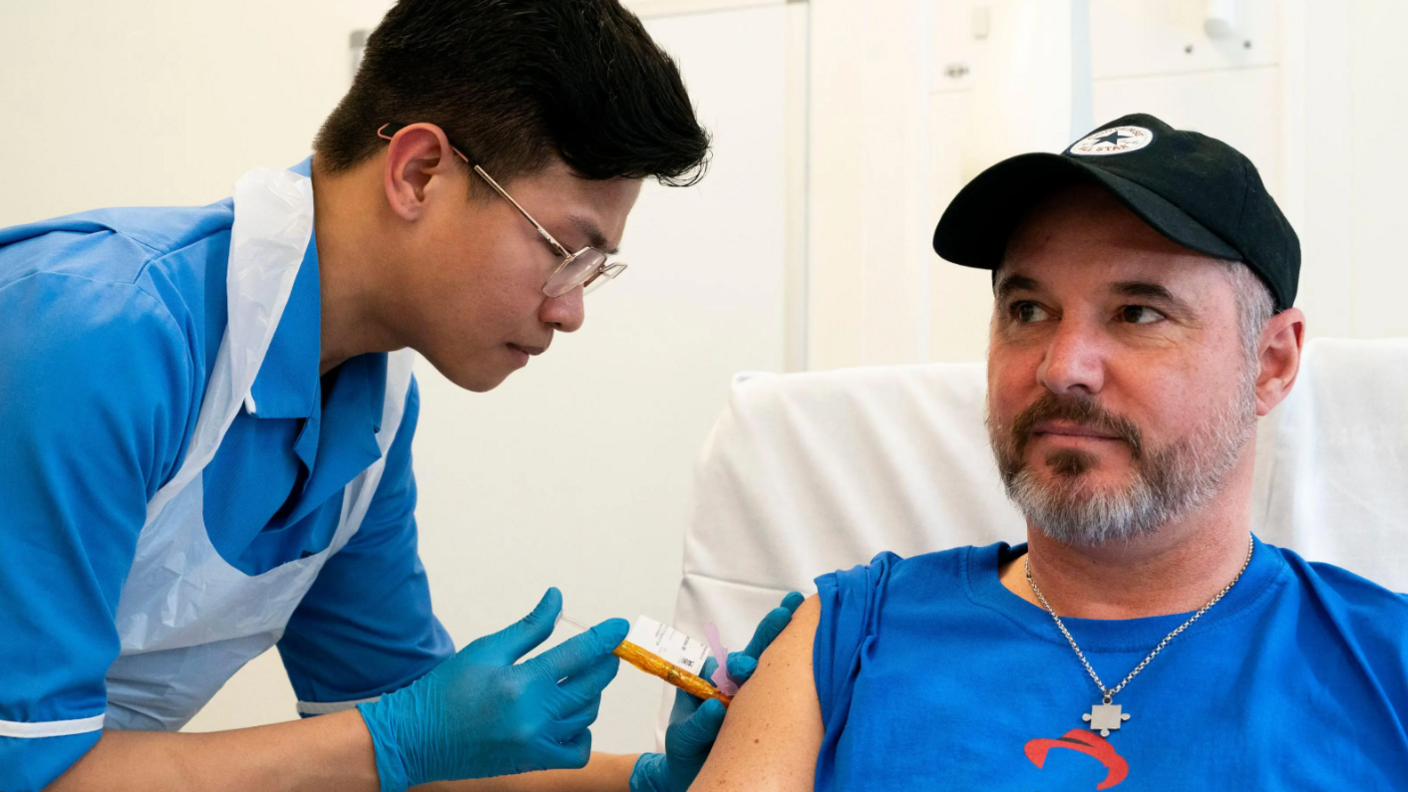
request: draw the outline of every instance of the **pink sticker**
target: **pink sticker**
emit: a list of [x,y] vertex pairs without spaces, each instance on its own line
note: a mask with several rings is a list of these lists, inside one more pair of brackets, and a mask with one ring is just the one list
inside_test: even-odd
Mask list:
[[711,680],[719,691],[726,695],[732,696],[737,694],[739,687],[727,674],[727,658],[728,652],[723,644],[716,624],[712,621],[703,626],[704,633],[713,655],[718,663],[718,667],[711,676]]

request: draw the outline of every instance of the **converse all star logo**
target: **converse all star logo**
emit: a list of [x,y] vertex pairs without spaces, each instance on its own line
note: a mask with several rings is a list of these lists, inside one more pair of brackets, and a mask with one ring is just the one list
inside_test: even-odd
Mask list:
[[1120,126],[1096,132],[1070,146],[1068,153],[1077,156],[1107,156],[1127,153],[1141,149],[1153,142],[1154,138],[1153,132],[1147,128],[1136,126]]

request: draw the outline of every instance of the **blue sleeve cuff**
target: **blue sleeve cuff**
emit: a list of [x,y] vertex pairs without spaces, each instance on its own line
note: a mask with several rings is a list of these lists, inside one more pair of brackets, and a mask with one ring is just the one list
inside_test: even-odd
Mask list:
[[0,788],[9,792],[38,792],[54,781],[93,747],[99,741],[101,730],[81,734],[38,738],[0,737]]

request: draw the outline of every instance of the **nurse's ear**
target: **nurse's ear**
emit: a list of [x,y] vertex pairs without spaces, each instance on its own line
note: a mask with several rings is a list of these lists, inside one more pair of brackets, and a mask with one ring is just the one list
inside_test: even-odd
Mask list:
[[424,213],[432,181],[437,178],[447,178],[455,166],[455,154],[443,131],[438,126],[427,123],[417,123],[402,128],[391,138],[388,148],[383,177],[385,193],[393,213],[408,221],[418,220]]

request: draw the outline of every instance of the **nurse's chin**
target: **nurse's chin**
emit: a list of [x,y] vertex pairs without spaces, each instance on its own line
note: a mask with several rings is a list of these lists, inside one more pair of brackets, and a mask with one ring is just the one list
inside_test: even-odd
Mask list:
[[423,355],[445,378],[462,389],[479,393],[490,391],[502,384],[507,377],[525,364],[516,362],[508,350],[504,349],[500,354],[480,357],[472,360],[438,360],[427,355]]

